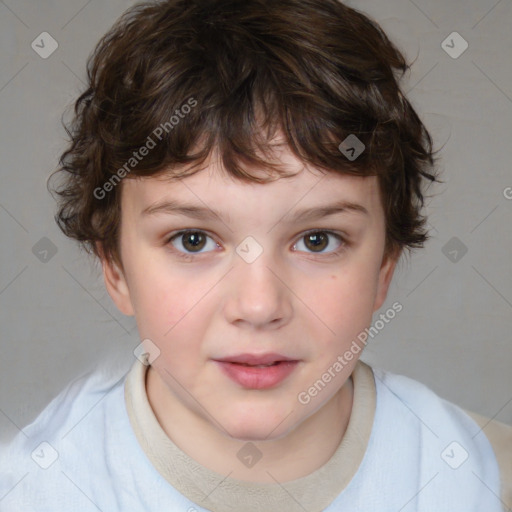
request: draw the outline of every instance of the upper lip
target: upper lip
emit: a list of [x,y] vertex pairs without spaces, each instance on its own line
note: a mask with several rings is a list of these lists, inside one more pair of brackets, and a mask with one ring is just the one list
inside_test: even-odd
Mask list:
[[262,365],[271,364],[275,362],[282,361],[296,361],[295,359],[287,357],[283,355],[276,353],[252,354],[246,353],[226,357],[219,359],[214,359],[220,362],[241,363],[253,365]]

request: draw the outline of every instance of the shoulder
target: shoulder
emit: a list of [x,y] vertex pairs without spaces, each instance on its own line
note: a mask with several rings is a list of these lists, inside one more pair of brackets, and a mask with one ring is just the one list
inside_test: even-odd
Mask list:
[[43,410],[32,423],[26,426],[11,440],[0,447],[0,495],[3,507],[13,502],[19,509],[32,510],[35,488],[45,489],[49,494],[70,483],[62,469],[69,466],[69,459],[75,459],[74,466],[82,465],[90,467],[104,454],[98,448],[104,441],[105,431],[109,423],[115,423],[124,405],[123,398],[123,386],[126,372],[117,370],[109,372],[106,368],[82,374],[67,385]]
[[[430,496],[433,504],[443,499],[444,506],[449,503],[453,504],[452,510],[461,510],[461,503],[465,503],[468,507],[477,505],[488,510],[501,510],[500,493],[500,471],[491,443],[479,425],[458,406],[440,397],[425,385],[413,379],[372,367],[375,380],[377,399],[375,422],[376,437],[380,443],[387,441],[400,448],[400,453],[395,453],[397,462],[411,478],[416,478],[418,489],[429,483],[417,498],[428,502]],[[477,506],[466,510],[478,510]]]
[[508,508],[512,510],[512,426],[470,411],[466,411],[469,416],[478,424],[489,440],[492,446],[500,468],[502,491],[502,500]]
[[[466,438],[467,436],[476,441],[481,431],[480,427],[458,406],[440,397],[426,385],[411,378],[379,369],[373,368],[378,399],[389,408],[412,417],[412,421],[431,431],[435,438],[436,432],[454,434]],[[485,447],[490,446],[484,435],[480,437],[485,441],[481,444]]]
[[77,422],[109,396],[122,389],[123,384],[127,371],[113,372],[103,367],[80,375],[66,385],[64,389],[58,393],[36,418],[19,432],[11,444],[18,445],[24,439],[36,440],[42,436],[54,438],[67,433],[66,429],[74,427]]

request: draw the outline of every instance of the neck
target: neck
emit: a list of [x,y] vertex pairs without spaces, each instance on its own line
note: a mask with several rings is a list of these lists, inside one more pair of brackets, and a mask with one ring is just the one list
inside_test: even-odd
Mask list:
[[164,431],[177,447],[203,466],[211,470],[238,480],[261,483],[280,483],[297,479],[310,474],[325,464],[332,456],[338,447],[346,430],[351,414],[353,398],[353,385],[351,377],[330,400],[286,435],[280,438],[251,442],[265,455],[257,464],[249,468],[233,462],[237,453],[248,441],[231,438],[208,421],[191,411],[175,398],[155,370],[150,365],[146,377],[146,391],[149,402],[158,421]]

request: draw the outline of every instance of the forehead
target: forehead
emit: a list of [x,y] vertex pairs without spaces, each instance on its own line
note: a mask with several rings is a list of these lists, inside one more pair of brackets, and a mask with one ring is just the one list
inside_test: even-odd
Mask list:
[[304,207],[308,205],[321,206],[328,203],[341,202],[355,206],[354,211],[358,206],[376,215],[381,211],[382,207],[377,179],[375,176],[365,177],[342,175],[332,172],[317,173],[303,168],[295,176],[277,179],[267,183],[246,182],[219,172],[210,167],[185,178],[170,181],[163,176],[157,176],[126,180],[123,185],[122,208],[138,214],[146,214],[167,202],[192,204],[217,211],[231,211],[240,212],[251,210],[255,213],[261,213],[262,209],[280,210],[284,208]]
[[[132,177],[122,181],[122,216],[128,215],[138,219],[144,212],[152,207],[169,201],[183,203],[225,213],[225,221],[247,213],[262,218],[263,214],[271,210],[276,215],[309,207],[316,207],[337,202],[358,204],[372,216],[384,216],[377,177],[373,176],[364,177],[340,173],[335,171],[327,172],[310,166],[299,160],[284,144],[278,144],[273,147],[272,152],[282,169],[288,173],[286,177],[276,177],[272,182],[260,183],[240,180],[227,172],[220,163],[220,158],[210,158],[199,172],[179,179],[170,179],[173,175],[172,170],[162,172],[156,175],[147,177]],[[251,175],[267,178],[266,172],[250,168]]]

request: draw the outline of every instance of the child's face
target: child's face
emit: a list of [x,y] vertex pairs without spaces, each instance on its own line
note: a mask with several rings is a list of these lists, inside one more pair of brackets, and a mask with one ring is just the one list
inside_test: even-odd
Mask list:
[[[371,322],[372,313],[383,304],[396,261],[383,259],[385,236],[385,221],[376,177],[365,178],[309,171],[287,151],[280,158],[295,171],[303,169],[297,176],[265,184],[244,184],[228,177],[214,166],[177,182],[167,182],[156,177],[124,181],[122,197],[121,256],[125,272],[124,276],[109,265],[103,265],[108,292],[124,314],[135,315],[141,339],[149,338],[161,351],[152,365],[168,391],[169,402],[239,439],[269,439],[282,437],[308,418],[340,390],[352,372],[358,355],[306,404],[299,402],[299,395],[310,388]],[[256,376],[237,381],[227,375],[225,367],[235,368],[242,379],[244,370],[229,363],[222,365],[217,360],[241,354],[260,354],[275,353],[298,362],[286,377],[269,369],[246,370],[261,374],[261,388],[257,389]],[[165,200],[218,211],[224,221],[165,213],[142,214],[145,209]],[[341,213],[311,220],[297,220],[298,212],[307,209],[319,210],[342,201],[358,204],[365,209],[347,209]],[[171,243],[171,236],[183,229],[202,231],[199,235],[178,236]],[[310,230],[323,230],[317,238],[304,235]],[[336,239],[336,233],[347,238],[345,243]],[[190,261],[180,257],[179,253],[191,255]],[[247,259],[255,256],[261,248],[261,254],[253,261]]]

